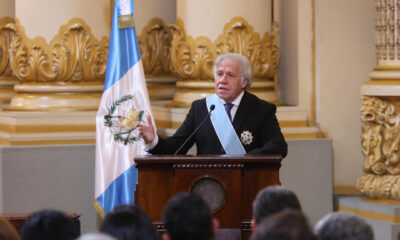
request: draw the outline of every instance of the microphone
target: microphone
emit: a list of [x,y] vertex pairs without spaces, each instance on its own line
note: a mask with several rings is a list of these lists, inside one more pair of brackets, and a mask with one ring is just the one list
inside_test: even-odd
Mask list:
[[207,115],[206,116],[198,126],[193,132],[185,141],[178,149],[174,154],[175,156],[192,137],[204,123],[211,115],[211,112],[215,109],[215,105],[213,103],[210,107],[210,109]]

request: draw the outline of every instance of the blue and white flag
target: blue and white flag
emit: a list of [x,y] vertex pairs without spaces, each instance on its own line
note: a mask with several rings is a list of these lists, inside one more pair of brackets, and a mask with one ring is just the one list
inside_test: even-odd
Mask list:
[[144,143],[136,126],[138,122],[145,122],[148,114],[152,114],[146,87],[142,63],[136,34],[133,21],[133,0],[115,0],[109,46],[108,59],[103,94],[96,118],[96,158],[95,181],[95,206],[100,215],[104,216],[115,207],[122,204],[134,204],[134,191],[137,183],[138,177],[133,158],[138,155],[146,155]]

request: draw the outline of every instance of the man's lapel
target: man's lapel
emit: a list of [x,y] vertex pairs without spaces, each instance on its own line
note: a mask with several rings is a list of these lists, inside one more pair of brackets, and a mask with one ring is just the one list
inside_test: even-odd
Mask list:
[[236,131],[244,122],[254,104],[252,104],[254,101],[254,99],[246,90],[241,101],[239,105],[238,109],[236,113],[232,124]]

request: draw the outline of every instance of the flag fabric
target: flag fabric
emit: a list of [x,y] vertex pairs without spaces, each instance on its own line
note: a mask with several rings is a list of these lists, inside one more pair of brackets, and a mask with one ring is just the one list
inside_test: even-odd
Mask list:
[[136,127],[136,123],[146,121],[146,115],[151,113],[150,104],[147,92],[140,52],[133,21],[133,0],[115,0],[110,38],[106,73],[103,94],[96,117],[96,156],[95,179],[95,207],[99,214],[103,217],[116,206],[123,204],[134,204],[134,192],[138,177],[134,162],[134,156],[146,154],[144,150],[145,145]]

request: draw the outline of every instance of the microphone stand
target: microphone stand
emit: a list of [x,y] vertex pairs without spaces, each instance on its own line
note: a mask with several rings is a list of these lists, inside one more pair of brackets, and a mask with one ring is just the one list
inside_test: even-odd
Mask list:
[[206,116],[198,126],[193,132],[185,141],[178,149],[174,154],[174,155],[178,155],[177,154],[185,145],[192,137],[204,123],[211,115],[211,112],[215,109],[215,105],[214,104],[210,106],[210,110]]

